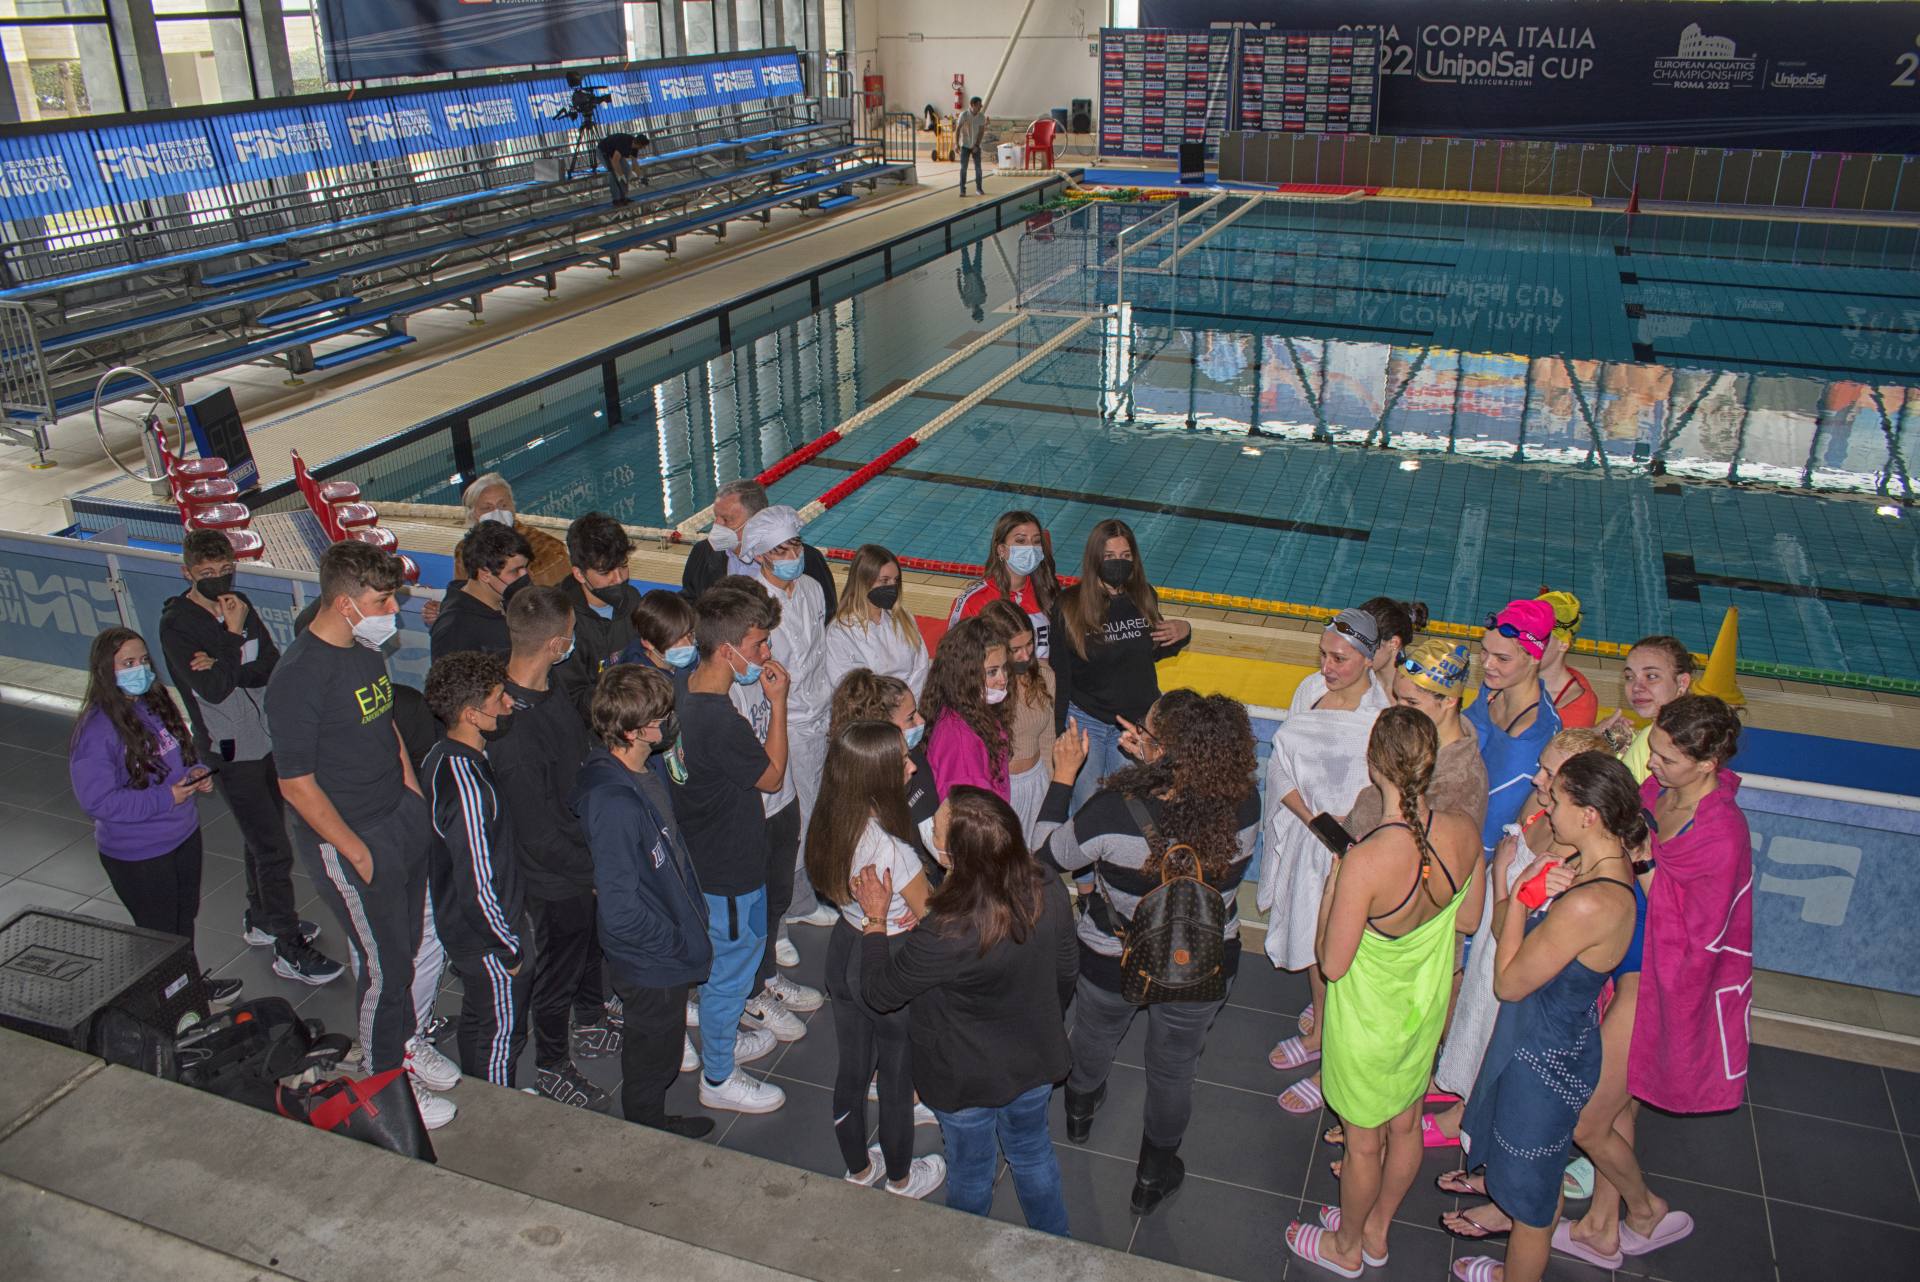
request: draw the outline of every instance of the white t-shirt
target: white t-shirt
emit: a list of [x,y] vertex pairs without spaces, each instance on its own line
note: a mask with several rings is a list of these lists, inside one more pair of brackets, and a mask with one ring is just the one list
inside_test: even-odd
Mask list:
[[[904,933],[910,928],[907,921],[910,910],[899,890],[924,871],[920,858],[913,848],[888,834],[875,819],[870,819],[856,846],[849,872],[849,883],[865,868],[874,868],[876,877],[890,872],[894,893],[887,912],[887,935],[892,936]],[[843,917],[856,930],[862,929],[865,921],[864,912],[856,902],[842,908]]]
[[[764,745],[770,731],[771,705],[763,687],[757,682],[750,685],[742,685],[736,681],[729,684],[728,697],[742,717],[750,724],[757,739]],[[764,814],[770,818],[796,799],[797,795],[790,764],[783,776],[780,790],[774,793],[761,793]]]

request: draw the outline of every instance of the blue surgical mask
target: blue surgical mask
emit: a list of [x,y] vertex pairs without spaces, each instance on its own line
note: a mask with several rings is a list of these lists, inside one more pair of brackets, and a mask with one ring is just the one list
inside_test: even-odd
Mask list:
[[575,653],[577,646],[577,639],[571,639],[565,651],[558,656],[554,661],[555,666],[568,660]]
[[115,671],[115,681],[119,688],[128,695],[137,698],[147,693],[154,683],[155,675],[153,668],[148,664],[141,664],[135,667],[119,669]]
[[590,609],[600,618],[604,620],[611,620],[615,608],[609,604],[590,604]]
[[1006,564],[1014,573],[1024,576],[1032,574],[1041,564],[1044,559],[1044,549],[1038,545],[1017,545],[1007,549]]
[[910,750],[917,748],[925,736],[926,726],[923,721],[908,728],[904,733],[906,747]]
[[[758,683],[763,671],[763,666],[756,663],[748,662],[745,672],[733,672],[733,678],[736,683],[743,686],[752,685]],[[734,653],[744,659],[736,647]]]
[[804,557],[797,557],[787,560],[777,560],[771,563],[771,571],[775,577],[784,582],[792,582],[798,579],[804,573]]
[[697,658],[697,647],[691,643],[672,647],[666,650],[662,656],[669,665],[676,669],[683,670],[693,665]]

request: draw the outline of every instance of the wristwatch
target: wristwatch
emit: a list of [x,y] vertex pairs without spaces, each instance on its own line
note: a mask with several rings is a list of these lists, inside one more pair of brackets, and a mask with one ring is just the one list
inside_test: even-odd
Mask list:
[[878,928],[884,929],[886,925],[886,920],[884,916],[865,915],[863,921],[863,930]]

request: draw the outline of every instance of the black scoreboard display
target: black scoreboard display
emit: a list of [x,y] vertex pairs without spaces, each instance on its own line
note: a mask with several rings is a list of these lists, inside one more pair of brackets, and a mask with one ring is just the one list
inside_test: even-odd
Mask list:
[[1378,37],[1374,31],[1316,32],[1243,30],[1238,73],[1238,128],[1247,132],[1361,134],[1374,132],[1378,99]]
[[1104,155],[1177,158],[1182,143],[1204,143],[1208,157],[1215,157],[1221,132],[1228,127],[1228,100],[1231,83],[1233,32],[1108,28],[1101,31],[1101,103],[1098,150]]

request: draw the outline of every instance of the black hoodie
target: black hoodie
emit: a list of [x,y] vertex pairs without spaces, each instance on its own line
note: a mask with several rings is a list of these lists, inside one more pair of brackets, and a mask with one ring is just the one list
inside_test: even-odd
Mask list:
[[[269,755],[271,744],[264,710],[265,688],[280,654],[263,619],[243,593],[233,593],[250,607],[239,636],[186,593],[168,599],[163,606],[159,637],[171,680],[182,694],[193,729],[195,748],[202,759],[257,760]],[[212,657],[215,666],[197,672],[190,663],[196,652]],[[248,643],[254,646],[252,659],[246,659]]]
[[464,590],[452,588],[445,595],[440,612],[430,630],[430,657],[435,663],[447,654],[474,651],[496,654],[504,659],[511,651],[511,639],[503,611],[485,604]]
[[535,692],[508,681],[505,688],[516,706],[509,733],[489,746],[488,757],[512,821],[518,854],[530,896],[550,903],[590,894],[595,890],[593,866],[586,839],[572,808],[575,780],[592,745],[587,728],[567,697],[555,688]]
[[591,699],[601,671],[615,661],[636,637],[632,619],[642,594],[628,582],[597,591],[595,596],[612,607],[610,618],[602,618],[588,602],[580,579],[571,575],[560,585],[575,610],[575,651],[571,658],[553,669],[553,683],[575,707],[584,723],[591,724]]

